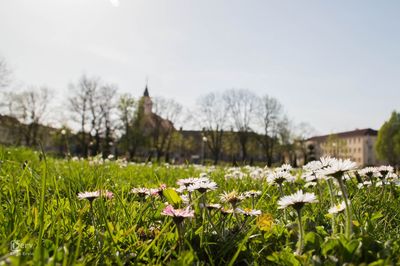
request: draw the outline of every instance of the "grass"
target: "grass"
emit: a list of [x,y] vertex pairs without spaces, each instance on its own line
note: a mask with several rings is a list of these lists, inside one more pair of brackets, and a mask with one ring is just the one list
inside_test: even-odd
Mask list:
[[[304,187],[305,182],[299,179],[295,182],[283,186],[283,192],[286,196],[300,189],[320,195],[318,203],[308,204],[302,209],[302,220],[305,232],[303,254],[295,254],[298,237],[297,215],[294,210],[288,209],[286,214],[276,206],[281,195],[279,188],[269,184],[263,179],[253,178],[256,168],[245,167],[234,169],[215,167],[127,164],[115,161],[107,162],[80,160],[63,160],[47,157],[28,149],[0,147],[0,264],[23,265],[86,265],[91,264],[106,265],[110,264],[121,265],[204,265],[340,265],[346,263],[380,265],[400,264],[400,216],[399,188],[394,184],[359,188],[355,178],[345,181],[351,203],[353,232],[350,238],[345,236],[345,214],[341,213],[333,218],[336,223],[338,233],[332,233],[332,217],[327,214],[331,204],[327,185],[321,183],[321,192],[315,187]],[[162,215],[167,199],[178,208],[186,205],[168,196],[139,198],[129,192],[134,187],[158,188],[161,184],[177,188],[176,181],[181,178],[196,177],[205,172],[218,184],[218,190],[207,192],[207,202],[220,203],[221,192],[258,190],[262,192],[261,196],[255,199],[255,208],[262,211],[262,216],[246,216],[242,214],[225,214],[215,209],[207,214],[200,204],[201,194],[194,192],[192,208],[195,212],[195,218],[184,220],[181,227],[183,236],[180,242],[177,225],[170,217]],[[113,199],[97,198],[91,203],[87,200],[79,200],[77,196],[80,191],[108,190],[114,193]],[[243,209],[252,207],[252,199],[246,199],[238,205]],[[243,174],[242,179],[234,178],[225,179],[226,174],[234,175]],[[300,170],[294,170],[293,174],[300,176]],[[335,192],[339,192],[339,186],[334,186]],[[335,196],[338,203],[341,197]]]

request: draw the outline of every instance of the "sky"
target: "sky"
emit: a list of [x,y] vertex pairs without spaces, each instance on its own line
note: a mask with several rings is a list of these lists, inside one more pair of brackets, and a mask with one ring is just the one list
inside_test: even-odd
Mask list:
[[189,108],[195,104],[198,97],[207,93],[234,88],[247,88],[260,96],[267,95],[277,98],[283,105],[288,116],[296,123],[307,122],[320,134],[326,134],[359,128],[379,128],[394,109],[400,110],[400,1],[391,0],[381,1],[370,0],[338,1],[240,0],[40,0],[0,0],[0,55],[5,58],[13,73],[15,88],[45,85],[52,89],[59,102],[68,97],[68,84],[76,82],[82,74],[99,77],[105,82],[117,84],[120,92],[128,92],[138,97],[143,93],[147,78],[151,96],[161,96],[174,99]]

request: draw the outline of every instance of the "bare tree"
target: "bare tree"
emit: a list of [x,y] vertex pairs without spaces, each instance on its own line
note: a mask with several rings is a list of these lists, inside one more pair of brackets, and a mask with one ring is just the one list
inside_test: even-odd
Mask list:
[[256,108],[259,103],[259,98],[255,94],[250,91],[246,89],[231,89],[224,92],[223,98],[228,107],[230,117],[233,123],[234,128],[237,132],[238,139],[241,149],[241,158],[244,162],[247,158],[247,144],[249,140],[250,134],[249,134],[252,130],[251,126],[252,126],[254,121]]
[[155,115],[151,118],[153,125],[153,129],[151,134],[152,140],[152,145],[156,152],[157,157],[157,161],[160,161],[162,155],[165,154],[165,159],[168,163],[169,159],[169,155],[172,142],[172,134],[174,130],[174,123],[178,122],[182,113],[182,106],[177,102],[171,99],[166,99],[162,97],[155,97],[153,104],[153,111]]
[[132,160],[135,155],[137,147],[138,147],[135,136],[135,130],[134,126],[137,109],[137,103],[133,97],[129,94],[124,94],[119,97],[118,106],[120,125],[121,134],[120,141],[123,150],[127,152],[129,160]]
[[4,58],[0,57],[0,89],[3,88],[7,87],[10,84],[11,80],[11,71]]
[[267,95],[262,98],[258,109],[257,116],[259,125],[263,128],[263,134],[257,135],[257,138],[263,148],[267,161],[267,165],[270,166],[272,165],[272,161],[276,145],[278,145],[278,140],[279,126],[284,118],[283,112],[283,108],[279,101],[276,99]]
[[[91,136],[89,134],[90,131],[94,126],[93,119],[90,114],[94,112],[94,98],[95,92],[98,86],[98,79],[94,78],[89,78],[84,75],[79,79],[77,85],[71,84],[70,89],[72,93],[69,99],[69,106],[72,113],[73,119],[79,123],[80,127],[80,133],[79,131],[80,139],[80,148],[82,155],[86,157],[88,154],[88,145],[90,141]],[[89,128],[89,124],[92,119],[91,128]]]
[[89,140],[89,150],[91,155],[96,155],[100,153],[101,143],[101,135],[103,132],[103,126],[104,118],[103,114],[101,110],[101,97],[99,91],[100,86],[99,84],[99,80],[91,79],[92,86],[89,92],[89,98],[88,98],[90,118]]
[[9,86],[11,82],[11,72],[4,58],[0,57],[0,109],[0,113],[8,110],[9,112],[12,105],[12,101],[9,99],[11,99],[13,94],[12,92],[2,91],[1,90]]
[[278,131],[279,145],[280,143],[279,150],[280,154],[279,154],[281,162],[282,163],[289,163],[293,165],[295,168],[297,165],[297,155],[295,151],[294,142],[294,135],[293,124],[285,114],[282,119],[278,124]]
[[46,87],[36,88],[32,87],[25,91],[18,93],[10,93],[9,96],[13,102],[13,104],[10,108],[10,113],[20,120],[21,123],[20,128],[20,132],[23,136],[25,144],[29,146],[34,146],[38,144],[38,138],[39,130],[46,112],[50,97],[48,88]]
[[307,146],[307,139],[309,139],[315,133],[315,129],[309,124],[304,122],[300,122],[295,128],[294,136],[294,140],[296,147],[295,147],[299,152],[304,164],[306,164],[310,159],[312,160],[316,158],[309,158],[309,150]]
[[111,152],[111,147],[114,146],[114,141],[115,125],[113,117],[115,117],[115,113],[117,105],[116,104],[117,86],[112,84],[105,84],[100,88],[99,95],[99,104],[100,112],[99,116],[101,117],[104,122],[103,129],[104,127],[104,139],[102,147],[103,158],[112,153]]
[[91,154],[95,155],[101,153],[106,157],[111,151],[111,147],[113,144],[115,126],[112,119],[116,116],[115,111],[117,106],[116,102],[117,88],[115,85],[109,84],[102,84],[99,78],[89,78],[83,74],[76,85],[69,85],[72,91],[72,95],[69,99],[71,111],[75,120],[80,123],[80,145],[81,153],[85,156]]
[[223,145],[223,140],[224,130],[227,123],[226,123],[228,107],[220,94],[212,93],[208,94],[200,97],[197,102],[197,106],[194,118],[201,127],[203,127],[203,133],[206,138],[206,143],[212,154],[215,166],[218,163],[222,149]]

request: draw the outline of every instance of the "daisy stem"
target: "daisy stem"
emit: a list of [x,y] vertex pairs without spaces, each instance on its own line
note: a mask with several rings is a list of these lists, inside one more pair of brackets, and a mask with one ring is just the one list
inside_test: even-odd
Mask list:
[[212,218],[210,214],[210,210],[209,210],[206,208],[207,217],[211,225],[211,226],[216,233],[219,234],[219,233],[215,225],[212,220]]
[[316,179],[317,188],[319,195],[319,200],[321,204],[322,202],[322,191],[321,187],[320,180]]
[[341,176],[337,178],[339,185],[343,195],[344,200],[346,207],[345,212],[346,210],[346,228],[345,232],[346,238],[350,239],[352,232],[352,222],[350,201],[349,201],[347,193],[343,180],[342,176]]
[[239,226],[241,225],[241,223],[238,215],[236,211],[236,207],[237,205],[232,203],[231,206],[232,204],[233,213],[236,220]]
[[298,219],[299,237],[297,250],[297,254],[301,255],[303,250],[304,244],[304,230],[302,222],[301,212],[301,208],[296,208]]
[[93,200],[88,201],[90,202],[90,214],[95,233],[95,239],[98,244],[101,249],[101,245],[99,237],[97,228],[95,222],[95,218],[93,204]]
[[201,211],[202,217],[203,221],[204,219],[204,213],[206,209],[206,197],[205,193],[202,193],[200,200],[200,202],[199,206]]
[[192,205],[192,194],[189,190],[188,195],[189,201],[189,205]]
[[[282,187],[282,183],[278,183],[278,185],[281,197],[284,197],[283,189]],[[286,223],[287,220],[287,211],[288,210],[284,209],[284,219]]]
[[[334,191],[333,186],[332,179],[328,179],[327,181],[326,179],[328,186],[330,195],[331,205],[331,206],[335,206],[335,202]],[[331,219],[332,221],[332,234],[335,234],[336,232],[336,225],[335,214],[333,214]]]
[[282,198],[284,195],[282,185],[281,183],[278,183],[279,189],[281,196]]
[[177,224],[176,222],[176,225],[178,233],[178,253],[181,253],[183,246],[183,239],[184,241],[183,235],[184,231],[183,224],[182,222],[178,222]]
[[227,217],[227,215],[224,215],[220,214],[219,217],[221,221],[220,225],[221,231],[221,235],[222,239],[225,239],[225,224]]
[[199,207],[200,207],[201,212],[202,224],[202,237],[206,236],[205,235],[205,225],[206,227],[205,218],[206,206],[206,196],[205,192],[201,194]]
[[386,186],[384,180],[382,179],[381,183],[382,181],[383,192],[381,193],[380,202],[379,200],[380,204],[380,209],[382,206],[383,200],[386,199],[387,199],[386,194]]
[[395,195],[394,188],[395,190],[393,182],[390,182],[389,186],[390,184],[390,193],[388,197],[388,199],[392,196],[394,196]]
[[256,208],[255,207],[255,198],[256,197],[252,196],[252,209]]

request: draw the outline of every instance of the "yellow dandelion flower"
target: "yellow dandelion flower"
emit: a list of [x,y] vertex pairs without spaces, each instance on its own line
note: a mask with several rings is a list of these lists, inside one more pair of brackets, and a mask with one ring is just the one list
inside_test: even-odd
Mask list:
[[274,225],[274,220],[272,215],[268,213],[267,214],[263,214],[258,216],[256,223],[257,227],[262,231],[266,231],[267,232],[271,230]]

